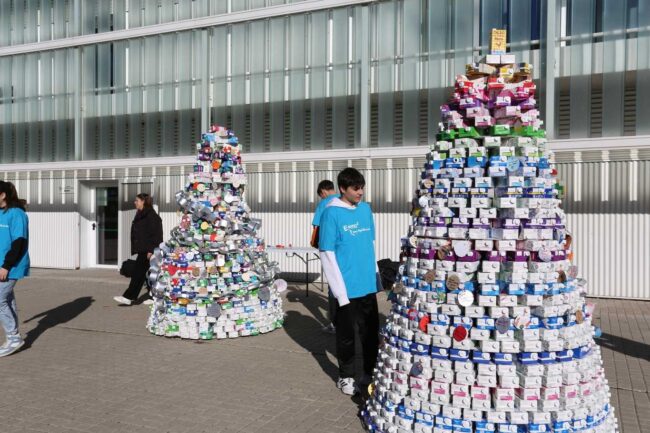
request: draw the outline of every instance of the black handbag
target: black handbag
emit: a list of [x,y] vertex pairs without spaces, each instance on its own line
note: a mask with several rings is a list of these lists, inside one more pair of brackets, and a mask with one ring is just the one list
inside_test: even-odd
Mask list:
[[122,264],[119,271],[121,275],[122,275],[128,278],[131,278],[135,269],[136,263],[136,261],[132,259],[126,259]]

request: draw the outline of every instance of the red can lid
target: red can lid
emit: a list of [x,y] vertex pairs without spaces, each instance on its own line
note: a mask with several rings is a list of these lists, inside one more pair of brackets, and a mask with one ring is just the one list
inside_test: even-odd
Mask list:
[[428,314],[426,315],[420,319],[419,324],[419,329],[424,332],[428,331],[427,330],[428,325],[430,322],[430,318]]
[[467,329],[463,326],[457,326],[454,330],[452,335],[453,337],[456,341],[460,342],[467,338],[468,333]]

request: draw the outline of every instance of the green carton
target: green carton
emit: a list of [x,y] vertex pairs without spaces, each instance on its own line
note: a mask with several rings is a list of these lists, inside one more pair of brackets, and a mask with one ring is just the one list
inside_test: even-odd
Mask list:
[[490,135],[494,135],[501,136],[508,135],[511,133],[510,126],[508,125],[495,125],[491,127],[490,128]]
[[462,128],[457,130],[457,138],[479,138],[483,136],[477,131],[475,127],[468,127],[466,128]]
[[455,139],[457,136],[457,134],[455,130],[445,130],[447,131],[442,131],[437,134],[437,140],[440,141],[447,141]]
[[532,126],[523,126],[519,128],[516,128],[515,133],[517,135],[526,137],[545,138],[546,134],[545,130],[541,129],[537,129]]

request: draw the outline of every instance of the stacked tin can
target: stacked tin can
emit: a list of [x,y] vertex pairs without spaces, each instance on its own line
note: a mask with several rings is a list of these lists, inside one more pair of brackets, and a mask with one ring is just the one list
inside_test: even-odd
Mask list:
[[536,105],[531,65],[516,63],[513,55],[489,55],[479,63],[468,65],[465,75],[456,76],[454,96],[442,108],[442,121],[436,143],[431,146],[413,205],[412,220],[408,236],[402,240],[402,262],[399,279],[393,287],[393,306],[384,329],[384,339],[363,417],[369,431],[389,433],[524,432],[614,432],[618,429],[598,345],[594,343],[593,306],[586,301],[585,281],[578,278],[565,217],[558,194],[555,168]]
[[197,159],[184,190],[177,193],[176,198],[182,212],[180,224],[171,231],[171,238],[154,251],[148,276],[154,301],[147,326],[153,334],[193,339],[231,338],[269,332],[283,325],[282,303],[278,293],[283,289],[281,280],[275,280],[278,264],[268,261],[264,241],[256,235],[262,221],[249,217],[250,210],[243,197],[247,178],[242,166],[238,140],[231,130],[214,125],[209,132],[203,134],[197,146]]

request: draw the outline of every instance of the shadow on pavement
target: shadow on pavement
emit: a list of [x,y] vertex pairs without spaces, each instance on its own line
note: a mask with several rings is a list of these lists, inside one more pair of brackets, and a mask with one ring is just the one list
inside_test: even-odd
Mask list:
[[23,350],[29,348],[33,343],[42,334],[49,329],[68,322],[76,317],[92,305],[95,300],[91,297],[81,297],[72,301],[38,314],[22,322],[27,323],[33,320],[40,318],[37,326],[29,331],[25,337],[25,343]]
[[[303,272],[281,272],[278,276],[278,278],[286,280],[287,282],[294,283],[303,284],[307,281],[311,284],[316,284],[316,282],[320,276],[320,272],[310,272],[306,274]],[[316,285],[321,285],[319,283]]]
[[327,334],[321,330],[322,326],[320,322],[309,315],[305,315],[297,311],[288,311],[285,317],[284,328],[289,337],[310,353],[318,363],[322,370],[335,382],[338,377],[338,367],[327,357],[327,351],[335,356],[335,341],[333,335]]
[[327,299],[315,294],[306,297],[304,291],[294,286],[289,286],[286,298],[288,302],[301,302],[310,314],[304,314],[299,311],[290,310],[286,312],[284,328],[288,336],[311,354],[325,373],[335,382],[338,377],[338,366],[329,360],[327,352],[335,356],[335,337],[322,331],[323,325],[328,322],[323,313],[327,308]]
[[602,347],[633,357],[645,360],[650,360],[650,345],[637,341],[629,340],[629,339],[606,333],[603,333],[600,338],[596,339],[597,343]]
[[143,292],[133,304],[134,305],[139,305],[143,303],[145,301],[149,299],[152,299],[151,295],[150,295],[148,290],[149,289],[143,291]]
[[321,296],[319,292],[313,293],[307,298],[305,290],[299,288],[295,286],[289,286],[286,298],[287,302],[300,302],[306,307],[315,319],[319,322],[321,327],[329,323],[329,319],[322,313],[328,311],[328,301],[326,297]]
[[[330,361],[327,356],[328,352],[336,359],[336,340],[334,335],[324,332],[322,327],[330,322],[326,316],[328,309],[328,298],[318,292],[306,297],[304,291],[294,286],[289,286],[286,299],[290,303],[301,303],[310,313],[305,315],[298,311],[292,310],[286,311],[284,328],[288,336],[310,353],[319,364],[322,370],[336,383],[338,377],[338,364]],[[356,372],[363,372],[363,361],[361,351],[361,343],[357,332],[355,341],[356,359]],[[364,389],[361,396],[356,396],[353,400],[361,410],[367,396],[367,390]],[[386,315],[380,312],[379,317],[380,328],[384,326],[386,319]]]

